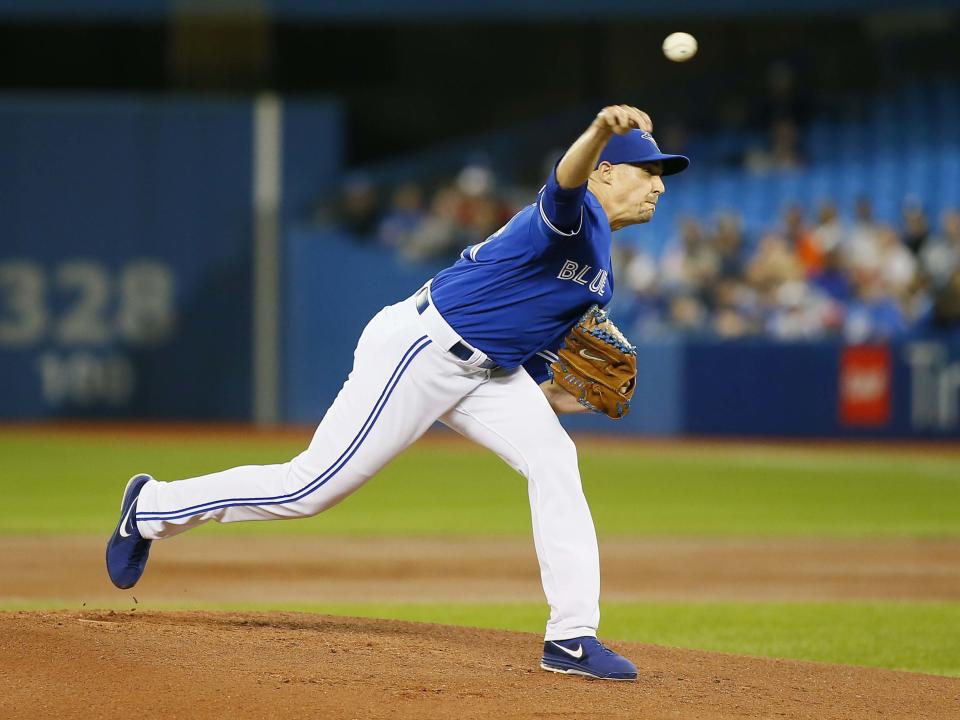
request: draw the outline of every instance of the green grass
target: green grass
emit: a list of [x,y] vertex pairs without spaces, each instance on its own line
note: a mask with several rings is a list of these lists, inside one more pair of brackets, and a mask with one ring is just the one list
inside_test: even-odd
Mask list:
[[[877,667],[960,677],[960,603],[657,603],[604,603],[600,637],[610,642],[627,641],[753,655]],[[542,633],[546,610],[544,605],[531,603],[513,604],[304,604],[276,603],[269,604],[191,605],[138,605],[141,610],[182,608],[187,609],[293,611],[406,620]],[[6,610],[65,607],[61,602],[4,603]],[[132,602],[112,606],[128,610]]]
[[[960,536],[960,459],[918,451],[878,455],[862,452],[751,447],[693,448],[682,446],[584,445],[579,453],[582,475],[598,530],[604,536],[821,536],[825,537]],[[168,439],[52,436],[44,433],[0,432],[0,533],[102,533],[116,522],[116,509],[123,483],[134,471],[147,471],[162,479],[186,477],[244,464],[282,462],[303,449],[301,442],[257,437]],[[216,532],[394,536],[398,535],[527,536],[531,532],[525,482],[488,451],[460,444],[415,447],[402,455],[348,501],[316,518],[299,522],[241,523],[218,528]]]
[[[621,445],[581,443],[580,461],[584,485],[601,536],[798,537],[960,537],[960,458],[925,451],[888,453],[758,446],[632,445],[626,441]],[[601,631],[605,639],[893,668],[960,676],[960,603],[679,603],[606,603]],[[103,534],[114,526],[121,487],[134,471],[147,471],[164,480],[193,476],[237,465],[283,462],[300,451],[309,434],[301,441],[272,439],[257,435],[185,438],[84,436],[0,430],[0,534]],[[487,451],[464,444],[430,444],[406,452],[348,501],[316,518],[296,522],[240,523],[198,530],[221,533],[398,536],[530,536],[530,521],[524,481]],[[346,604],[302,605],[280,603],[265,605],[198,606],[213,609],[294,610],[403,619],[541,632],[546,610],[541,604]],[[7,599],[0,606],[9,609],[68,606],[54,599]]]
[[[607,640],[634,641],[676,647],[869,666],[960,676],[960,603],[631,603],[605,603],[602,610],[601,637]],[[542,633],[546,611],[544,606],[533,604],[497,605],[401,605],[397,604],[318,606],[313,610],[330,614],[355,615],[516,630]]]

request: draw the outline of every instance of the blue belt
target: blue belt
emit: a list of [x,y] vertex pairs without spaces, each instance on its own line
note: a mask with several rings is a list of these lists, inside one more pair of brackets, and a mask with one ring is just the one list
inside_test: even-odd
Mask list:
[[[448,351],[459,359],[465,362],[469,362],[474,355],[474,351],[461,341],[457,341]],[[429,294],[425,288],[416,295],[416,307],[418,314],[422,314],[430,305]],[[486,369],[495,369],[499,367],[492,359],[488,358],[483,362],[475,367]]]

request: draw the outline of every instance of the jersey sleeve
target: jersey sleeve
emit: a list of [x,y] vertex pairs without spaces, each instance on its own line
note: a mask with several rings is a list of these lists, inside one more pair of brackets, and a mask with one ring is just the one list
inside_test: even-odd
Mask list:
[[537,201],[539,221],[544,231],[549,235],[561,237],[574,237],[582,230],[584,218],[584,203],[587,187],[586,183],[579,187],[570,189],[561,187],[556,180],[556,165],[551,172],[546,184],[540,192]]

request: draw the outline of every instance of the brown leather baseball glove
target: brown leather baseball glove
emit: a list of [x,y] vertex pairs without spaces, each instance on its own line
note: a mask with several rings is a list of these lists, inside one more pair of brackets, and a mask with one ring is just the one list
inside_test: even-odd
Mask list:
[[549,365],[551,380],[574,396],[580,404],[597,413],[603,413],[614,419],[620,419],[628,413],[636,384],[636,350],[598,305],[593,305],[572,328],[557,353],[559,359]]

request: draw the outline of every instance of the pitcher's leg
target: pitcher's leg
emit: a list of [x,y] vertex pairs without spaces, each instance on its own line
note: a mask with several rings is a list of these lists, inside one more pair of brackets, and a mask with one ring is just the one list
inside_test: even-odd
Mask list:
[[522,369],[503,377],[495,377],[475,390],[442,418],[443,422],[468,438],[492,450],[527,478],[535,545],[540,565],[544,591],[551,609],[544,639],[549,640],[595,635],[599,622],[599,554],[593,522],[581,485],[576,449],[537,385]]
[[[443,366],[450,362],[419,329],[416,324],[403,315],[381,318],[379,329],[387,339],[364,334],[358,347],[353,371],[320,424],[308,449],[287,463],[261,466],[246,466],[170,483],[151,481],[141,491],[136,510],[137,527],[145,539],[165,538],[212,519],[221,522],[307,517],[327,509],[357,489],[393,457],[422,434],[444,412],[477,383],[476,377],[452,374]],[[407,321],[410,331],[398,343],[396,324]]]

